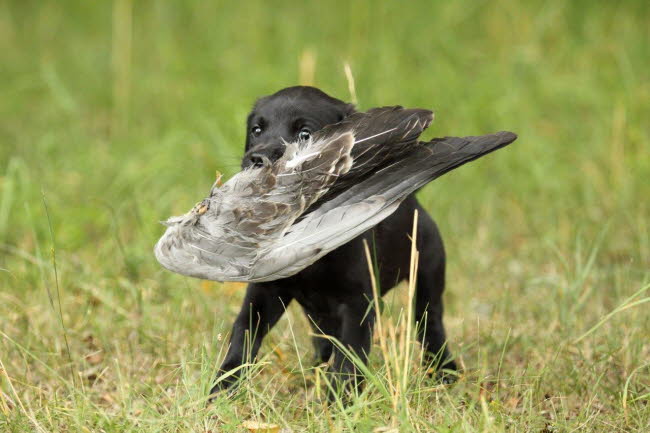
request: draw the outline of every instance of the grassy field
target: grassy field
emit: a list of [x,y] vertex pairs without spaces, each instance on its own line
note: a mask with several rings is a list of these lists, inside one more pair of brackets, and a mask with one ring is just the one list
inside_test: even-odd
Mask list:
[[[247,422],[268,422],[287,432],[475,432],[650,432],[650,256],[650,5],[646,2],[531,1],[461,2],[252,2],[76,1],[24,2],[0,0],[0,432],[247,432]],[[437,117],[427,136],[482,134],[508,128],[521,137],[514,145],[441,178],[421,191],[418,197],[440,225],[449,255],[446,316],[450,347],[465,370],[454,386],[442,386],[418,367],[418,344],[401,351],[406,330],[401,319],[409,290],[402,286],[388,297],[382,335],[399,356],[383,356],[377,335],[364,392],[348,406],[323,404],[323,369],[312,367],[307,321],[295,304],[265,341],[251,379],[235,394],[206,407],[204,398],[228,343],[228,331],[243,296],[243,286],[199,281],[165,272],[153,258],[152,247],[164,229],[158,221],[187,210],[207,192],[216,170],[235,174],[243,148],[245,116],[255,98],[298,83],[313,84],[346,101],[356,98],[361,109],[391,104],[434,109]],[[354,78],[356,96],[351,95],[344,68],[347,61]],[[395,365],[408,354],[407,371]]]

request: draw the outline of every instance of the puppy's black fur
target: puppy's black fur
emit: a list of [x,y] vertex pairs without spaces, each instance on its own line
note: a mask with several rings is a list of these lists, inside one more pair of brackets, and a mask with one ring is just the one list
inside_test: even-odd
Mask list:
[[[373,327],[376,312],[371,308],[373,296],[363,242],[365,238],[376,255],[381,293],[385,294],[400,281],[408,277],[411,245],[410,239],[414,210],[419,212],[417,246],[420,253],[415,304],[416,318],[419,323],[419,337],[430,359],[439,359],[440,368],[456,370],[456,366],[446,348],[446,338],[442,320],[443,310],[442,298],[445,282],[445,253],[439,229],[413,196],[409,196],[392,215],[371,230],[333,251],[296,275],[277,281],[249,284],[242,306],[233,326],[229,349],[220,369],[220,374],[236,368],[255,356],[265,335],[275,324],[293,299],[299,303],[307,315],[315,332],[335,337],[344,345],[356,353],[362,360],[366,360],[371,346]],[[284,152],[283,140],[287,142],[308,138],[310,134],[329,124],[338,122],[355,111],[354,106],[329,96],[317,88],[298,86],[284,89],[272,95],[259,99],[248,117],[246,151],[241,167],[261,164],[264,158],[276,161]],[[328,362],[333,355],[332,369],[349,377],[356,374],[354,365],[328,338],[314,337],[317,362]],[[237,373],[217,383],[211,392],[227,388],[239,378]]]

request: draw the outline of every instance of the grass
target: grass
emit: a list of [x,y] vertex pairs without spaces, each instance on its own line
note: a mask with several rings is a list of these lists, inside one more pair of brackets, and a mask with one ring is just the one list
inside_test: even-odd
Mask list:
[[[650,9],[647,2],[532,1],[462,2],[308,2],[298,6],[288,2],[177,2],[116,0],[112,2],[0,2],[0,432],[244,432],[244,421],[270,422],[288,431],[502,432],[643,431],[650,430],[650,318],[647,301],[650,294],[650,55]],[[391,292],[368,368],[368,387],[347,407],[320,402],[326,386],[320,367],[313,367],[306,319],[295,304],[263,343],[260,359],[239,394],[206,407],[203,400],[227,345],[228,331],[243,296],[241,285],[197,281],[166,272],[153,260],[152,247],[164,228],[156,222],[189,209],[207,190],[216,169],[230,175],[236,172],[244,138],[244,118],[256,97],[299,82],[313,84],[338,97],[357,100],[360,108],[394,104],[435,109],[436,119],[426,136],[482,134],[508,128],[521,136],[512,146],[445,176],[423,189],[418,197],[441,227],[449,255],[446,319],[451,349],[465,369],[455,386],[444,386],[428,378],[419,364],[419,346],[408,343],[405,321],[408,287]],[[407,360],[407,378],[393,370]],[[355,80],[354,95],[348,87],[349,76]]]

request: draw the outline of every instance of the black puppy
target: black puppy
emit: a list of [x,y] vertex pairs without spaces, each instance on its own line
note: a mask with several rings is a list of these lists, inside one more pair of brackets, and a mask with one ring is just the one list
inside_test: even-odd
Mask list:
[[[276,323],[293,299],[301,305],[316,332],[335,337],[365,361],[370,351],[376,311],[368,306],[373,297],[363,242],[365,238],[376,256],[379,273],[379,283],[382,295],[408,276],[411,244],[409,236],[412,230],[413,215],[415,210],[419,211],[417,246],[421,255],[417,276],[416,307],[416,319],[419,323],[419,337],[431,360],[440,355],[440,368],[456,370],[456,366],[446,348],[446,338],[442,320],[443,311],[442,298],[445,282],[445,252],[438,228],[413,196],[409,196],[392,215],[371,230],[333,251],[296,275],[277,281],[249,284],[242,306],[233,326],[229,350],[220,368],[220,375],[236,368],[256,356],[263,338]],[[285,148],[283,141],[308,140],[311,134],[329,124],[336,123],[356,111],[354,106],[329,96],[317,88],[298,86],[284,89],[272,95],[259,99],[248,117],[246,150],[241,166],[261,165],[264,157],[274,161],[281,157]],[[314,337],[317,362],[326,362],[334,355],[332,370],[348,376],[356,374],[354,365],[329,339]],[[231,386],[238,378],[237,373],[215,384],[212,393]]]

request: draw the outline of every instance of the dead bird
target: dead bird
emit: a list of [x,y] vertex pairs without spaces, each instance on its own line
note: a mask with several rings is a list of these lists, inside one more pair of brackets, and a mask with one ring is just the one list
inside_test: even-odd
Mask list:
[[288,143],[282,156],[274,162],[264,157],[259,163],[238,173],[222,186],[215,182],[208,197],[183,216],[171,218],[164,223],[169,227],[154,248],[156,258],[167,269],[188,276],[219,281],[271,281],[294,275],[331,251],[371,228],[393,213],[407,196],[442,174],[515,141],[517,135],[507,131],[475,137],[447,137],[419,143],[418,137],[430,124],[433,118],[432,111],[395,106],[371,109],[364,113],[354,113],[338,123],[325,127],[305,140]]

